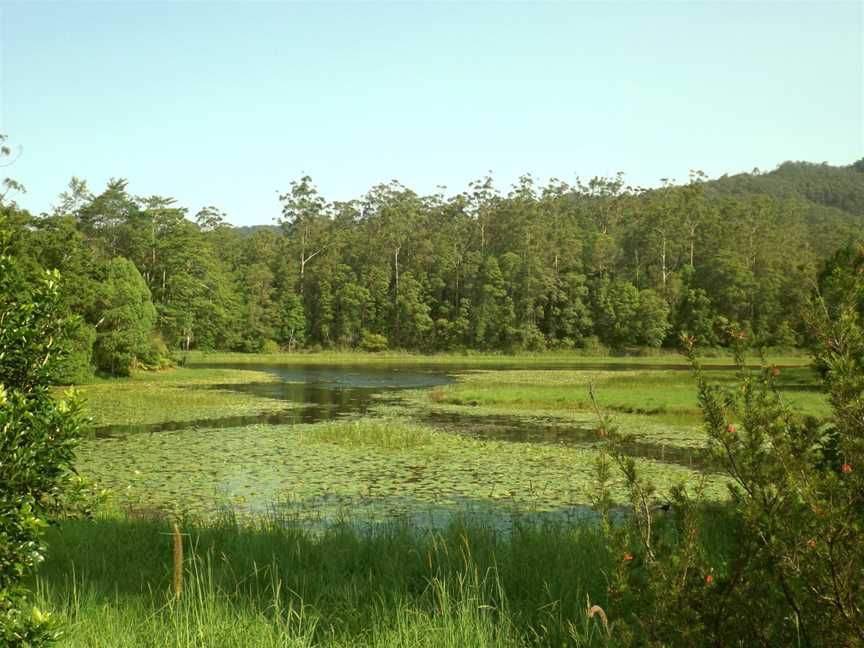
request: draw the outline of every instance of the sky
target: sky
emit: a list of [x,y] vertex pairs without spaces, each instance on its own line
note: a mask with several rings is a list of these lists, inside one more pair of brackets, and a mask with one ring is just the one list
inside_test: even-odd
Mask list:
[[377,184],[395,179],[420,193],[458,193],[489,171],[502,191],[528,171],[541,183],[552,177],[568,181],[623,171],[631,185],[653,186],[663,177],[686,181],[690,169],[701,169],[713,177],[754,169],[770,170],[785,159],[848,164],[864,156],[864,2],[572,3],[302,3],[0,2],[0,130],[20,155],[0,173],[13,177],[28,189],[16,202],[36,213],[50,209],[73,175],[84,179],[97,194],[111,177],[128,178],[130,194],[170,196],[193,214],[204,205],[215,205],[236,225],[269,224],[281,213],[277,194],[308,173],[328,200],[355,199]]

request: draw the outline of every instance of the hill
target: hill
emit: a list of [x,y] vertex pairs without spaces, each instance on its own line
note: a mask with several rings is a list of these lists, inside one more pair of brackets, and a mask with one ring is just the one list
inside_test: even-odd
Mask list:
[[855,163],[845,166],[838,166],[798,161],[787,161],[778,166],[775,170],[765,173],[758,172],[737,174],[732,176],[724,176],[710,183],[712,188],[721,194],[767,194],[778,198],[801,197],[817,205],[837,209],[858,216],[864,216],[864,157]]

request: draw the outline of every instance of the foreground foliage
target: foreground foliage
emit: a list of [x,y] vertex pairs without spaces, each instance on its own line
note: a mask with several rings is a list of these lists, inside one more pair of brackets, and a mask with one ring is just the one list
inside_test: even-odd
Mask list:
[[[418,527],[411,518],[372,523],[356,518],[311,530],[293,517],[265,516],[243,526],[229,515],[207,524],[180,521],[184,550],[182,595],[176,596],[170,522],[156,517],[115,515],[91,521],[69,521],[51,532],[52,551],[38,579],[39,600],[58,609],[70,628],[63,646],[317,646],[432,647],[627,646],[620,638],[621,619],[610,616],[605,627],[601,618],[589,615],[590,604],[608,605],[608,578],[618,561],[596,524],[513,517],[505,527],[493,527],[469,515],[436,529]],[[725,553],[728,533],[722,508],[702,508],[706,552]]]
[[[744,369],[744,333],[733,331],[739,358],[739,381],[735,390],[711,384],[699,366],[692,338],[684,340],[696,373],[710,451],[730,477],[730,522],[736,537],[735,550],[725,556],[710,554],[698,540],[703,530],[695,512],[702,492],[675,488],[670,502],[674,527],[671,536],[658,531],[652,506],[654,487],[631,460],[616,450],[620,439],[607,419],[601,416],[601,430],[610,436],[610,453],[602,458],[598,471],[604,486],[615,463],[626,476],[639,543],[634,547],[620,529],[606,522],[607,537],[620,553],[622,567],[617,571],[611,611],[632,610],[625,636],[654,645],[864,646],[864,481],[860,475],[864,456],[864,281],[864,254],[836,272],[847,288],[831,302],[818,301],[808,317],[817,337],[816,364],[822,368],[834,415],[827,424],[795,414],[781,398],[775,383],[780,370],[769,366],[757,374]],[[605,492],[598,501],[606,506]]]
[[56,633],[48,615],[35,608],[28,609],[27,592],[22,582],[43,559],[44,549],[42,537],[46,521],[63,506],[80,425],[78,407],[74,399],[55,399],[49,389],[55,357],[62,351],[62,338],[70,323],[61,312],[57,273],[49,273],[29,288],[24,285],[21,269],[7,256],[8,235],[0,213],[0,434],[0,578],[0,640],[6,645],[39,645]]

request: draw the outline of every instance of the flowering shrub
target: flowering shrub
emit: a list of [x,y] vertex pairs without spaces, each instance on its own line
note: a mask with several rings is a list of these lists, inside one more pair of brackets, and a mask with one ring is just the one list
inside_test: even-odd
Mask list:
[[[828,421],[820,421],[792,412],[774,385],[781,372],[775,366],[749,371],[744,360],[746,336],[732,332],[738,370],[737,386],[730,389],[711,384],[700,366],[694,339],[684,338],[684,352],[695,372],[711,462],[729,478],[729,502],[714,507],[700,502],[701,484],[675,487],[662,508],[651,484],[638,473],[635,462],[621,451],[623,438],[600,412],[605,447],[598,464],[598,493],[595,504],[603,514],[607,539],[626,556],[610,576],[608,614],[612,636],[625,645],[864,646],[864,480],[860,469],[864,462],[864,273],[855,272],[842,298],[829,307],[817,300],[807,317],[817,341],[814,360],[821,370],[834,414]],[[629,524],[612,523],[609,490],[613,466],[622,472],[630,497]]]

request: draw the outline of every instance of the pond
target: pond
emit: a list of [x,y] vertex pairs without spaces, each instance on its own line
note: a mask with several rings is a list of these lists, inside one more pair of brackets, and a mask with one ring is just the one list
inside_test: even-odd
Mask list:
[[[142,508],[179,508],[197,513],[213,512],[214,502],[258,514],[275,506],[302,516],[311,510],[330,519],[347,511],[375,518],[392,514],[427,517],[433,512],[526,510],[575,514],[584,513],[584,503],[589,500],[597,437],[589,425],[534,422],[506,416],[462,416],[448,412],[419,412],[413,422],[438,431],[427,443],[395,451],[372,446],[345,447],[316,435],[314,424],[343,421],[375,426],[380,405],[400,403],[400,391],[431,388],[458,381],[458,373],[473,367],[417,367],[297,366],[206,364],[195,368],[253,370],[275,374],[278,381],[187,387],[234,391],[299,404],[284,412],[129,426],[119,425],[96,427],[96,437],[79,452],[82,474],[95,477]],[[677,479],[702,466],[698,452],[634,442],[624,449],[629,454],[650,459],[656,476],[665,481],[666,471]],[[634,369],[634,365],[596,364],[578,369],[624,371]],[[637,365],[640,370],[666,369],[670,367]]]
[[[279,377],[277,382],[225,384],[210,385],[209,388],[250,394],[304,405],[289,411],[248,416],[232,416],[192,420],[172,421],[150,424],[95,426],[96,437],[120,436],[132,433],[171,431],[195,428],[225,428],[259,424],[315,423],[347,416],[367,414],[372,406],[398,398],[399,390],[429,388],[456,382],[459,373],[479,369],[476,365],[449,365],[446,369],[433,365],[366,367],[359,368],[355,365],[294,365],[284,366],[262,363],[199,363],[194,368],[207,369],[229,369],[265,372]],[[575,368],[586,371],[651,371],[688,370],[685,365],[675,364],[601,363],[584,363]],[[524,435],[524,425],[518,424],[503,434],[512,440],[541,441],[536,435]],[[538,364],[524,367],[533,370],[550,370],[573,366],[561,363]],[[482,370],[521,369],[511,364],[484,364]],[[452,428],[458,423],[453,416],[447,419],[448,427]],[[713,370],[731,368],[717,365],[705,368]]]
[[[136,433],[149,433],[197,428],[230,428],[256,424],[284,424],[315,423],[347,416],[366,414],[371,406],[401,390],[426,388],[451,383],[456,378],[437,369],[361,368],[354,366],[278,366],[263,364],[201,364],[194,367],[202,369],[232,369],[263,372],[277,375],[278,381],[270,382],[209,385],[205,388],[244,393],[304,405],[288,411],[249,416],[235,416],[134,425],[107,425],[94,427],[96,437],[113,437]],[[202,389],[201,385],[189,388]]]

